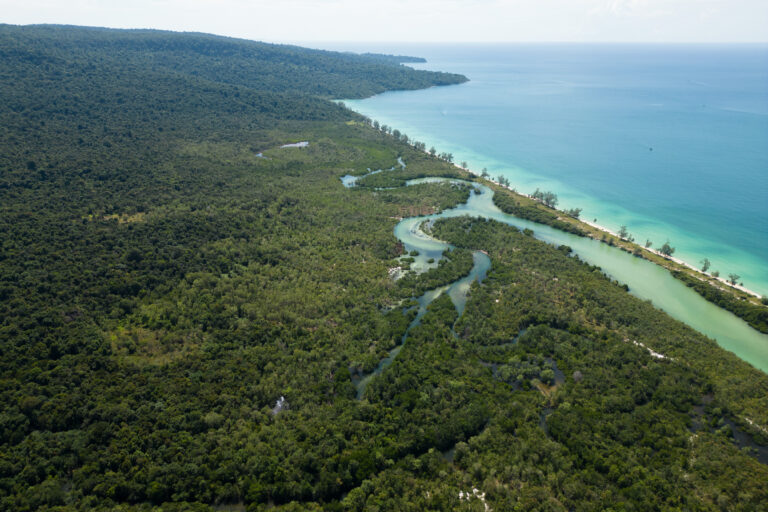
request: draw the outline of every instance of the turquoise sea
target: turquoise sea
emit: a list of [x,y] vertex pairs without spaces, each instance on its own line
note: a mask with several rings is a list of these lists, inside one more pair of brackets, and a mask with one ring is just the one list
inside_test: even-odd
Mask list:
[[625,224],[639,243],[650,239],[656,248],[668,240],[676,249],[675,256],[695,265],[706,256],[723,276],[736,272],[746,287],[768,296],[768,45],[669,45],[507,44],[503,45],[325,44],[328,49],[397,53],[425,57],[429,62],[414,67],[462,73],[471,79],[467,84],[416,91],[390,92],[364,100],[346,101],[351,108],[437,148],[454,154],[456,162],[466,161],[475,172],[485,167],[494,177],[503,173],[520,192],[530,193],[537,188],[557,192],[561,207],[582,207],[582,217],[614,230]]

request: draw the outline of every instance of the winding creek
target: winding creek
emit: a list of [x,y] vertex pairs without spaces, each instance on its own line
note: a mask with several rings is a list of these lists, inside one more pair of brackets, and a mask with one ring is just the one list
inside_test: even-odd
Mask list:
[[[492,201],[493,191],[487,186],[467,181],[444,178],[421,178],[407,181],[406,186],[412,186],[429,182],[443,182],[460,183],[475,188],[466,203],[436,214],[406,218],[395,225],[394,234],[408,252],[419,251],[410,267],[419,273],[435,266],[449,244],[432,238],[421,230],[422,223],[442,218],[469,216],[493,219],[521,229],[533,229],[535,238],[554,245],[568,245],[584,261],[600,267],[609,277],[629,286],[631,293],[642,300],[650,300],[656,307],[713,339],[722,347],[763,371],[768,372],[768,336],[755,330],[738,317],[710,303],[670,275],[668,271],[650,262],[593,239],[573,235],[542,224],[535,223],[503,213]],[[411,328],[418,324],[432,301],[447,291],[460,316],[464,310],[470,285],[475,280],[482,281],[491,265],[490,259],[482,252],[474,251],[474,267],[468,275],[450,284],[427,292],[417,299],[418,313],[402,337],[401,344],[395,347],[373,372],[355,381],[358,397],[361,398],[369,381],[389,366],[402,348]],[[344,176],[341,182],[347,187],[352,187],[360,177]],[[399,166],[405,168],[403,161],[398,159]]]
[[[374,371],[353,381],[357,391],[357,398],[361,399],[370,380],[380,373],[390,365],[403,347],[410,330],[419,324],[421,319],[427,311],[428,306],[445,292],[450,297],[459,315],[463,313],[471,283],[475,281],[482,282],[491,264],[489,257],[477,250],[473,254],[474,265],[468,275],[452,283],[426,292],[416,299],[417,303],[417,314],[406,330],[401,339],[401,343],[389,351],[388,355],[378,365]],[[451,247],[447,244],[443,243],[443,248]]]

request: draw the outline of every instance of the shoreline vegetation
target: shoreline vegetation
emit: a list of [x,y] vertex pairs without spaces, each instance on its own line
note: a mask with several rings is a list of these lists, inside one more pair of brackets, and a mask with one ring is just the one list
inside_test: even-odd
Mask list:
[[618,248],[666,269],[675,277],[710,302],[732,313],[746,321],[749,325],[760,332],[768,334],[768,298],[738,283],[739,276],[732,274],[732,280],[721,277],[717,271],[706,272],[690,263],[673,256],[674,250],[667,241],[662,247],[668,254],[647,244],[637,244],[629,233],[617,233],[598,223],[579,218],[580,209],[562,210],[556,208],[557,196],[549,192],[536,192],[529,194],[521,192],[502,175],[494,179],[484,169],[479,172],[470,168],[465,162],[455,163],[451,153],[438,153],[434,147],[427,149],[424,143],[413,140],[398,130],[363,116],[372,127],[431,156],[439,158],[490,186],[495,191],[494,202],[504,212],[532,221],[544,224],[580,236],[588,237]]
[[[534,202],[536,206],[557,215],[557,221],[574,226],[585,234],[579,234],[618,248],[666,269],[676,278],[695,290],[700,295],[710,302],[737,315],[758,331],[768,334],[768,307],[761,295],[741,285],[732,283],[722,277],[703,272],[691,264],[659,250],[636,243],[630,237],[624,237],[597,223],[570,217],[562,211],[546,205],[526,194],[517,191],[510,185],[505,185],[489,179],[499,190],[519,200],[528,200]],[[566,230],[573,233],[577,230]],[[472,170],[467,171],[476,175]]]

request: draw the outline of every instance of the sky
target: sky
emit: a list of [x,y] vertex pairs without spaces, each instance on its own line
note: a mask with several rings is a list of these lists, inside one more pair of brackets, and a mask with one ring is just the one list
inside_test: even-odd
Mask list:
[[129,28],[150,28],[211,33],[279,43],[392,41],[417,42],[768,42],[768,0],[28,0],[0,0],[0,22],[14,24],[50,23]]

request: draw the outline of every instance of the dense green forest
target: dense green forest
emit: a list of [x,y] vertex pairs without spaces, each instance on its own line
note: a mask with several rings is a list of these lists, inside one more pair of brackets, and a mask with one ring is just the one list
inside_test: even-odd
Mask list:
[[13,66],[4,71],[11,74],[30,65],[42,73],[41,79],[49,72],[56,76],[61,73],[72,76],[84,73],[103,74],[106,66],[113,65],[124,73],[149,71],[172,76],[196,77],[218,83],[252,88],[273,93],[304,94],[336,98],[361,98],[388,90],[425,88],[430,86],[462,83],[468,79],[460,75],[419,70],[401,66],[401,62],[417,62],[421,59],[386,55],[341,53],[248,41],[204,34],[183,33],[175,34],[151,30],[133,30],[119,31],[97,28],[45,26],[16,27],[0,24],[0,58]]
[[[745,441],[768,441],[768,377],[624,289],[572,255],[499,223],[465,218],[436,222],[432,234],[455,245],[434,270],[393,281],[388,272],[404,253],[392,230],[402,217],[439,211],[467,200],[468,188],[440,182],[403,187],[411,177],[442,176],[470,178],[463,172],[369,126],[367,121],[326,98],[359,97],[390,89],[457,83],[464,77],[410,70],[391,58],[337,54],[194,34],[57,27],[0,27],[0,490],[0,510],[401,510],[765,510],[768,499],[766,459]],[[357,401],[351,374],[372,369],[399,342],[408,325],[410,297],[468,273],[473,249],[489,253],[493,265],[482,285],[474,284],[461,319],[447,296],[434,301],[391,366],[370,382],[362,399]],[[393,166],[400,155],[408,168],[369,176],[356,187],[344,188],[339,177]],[[305,140],[307,147],[280,147]]]

